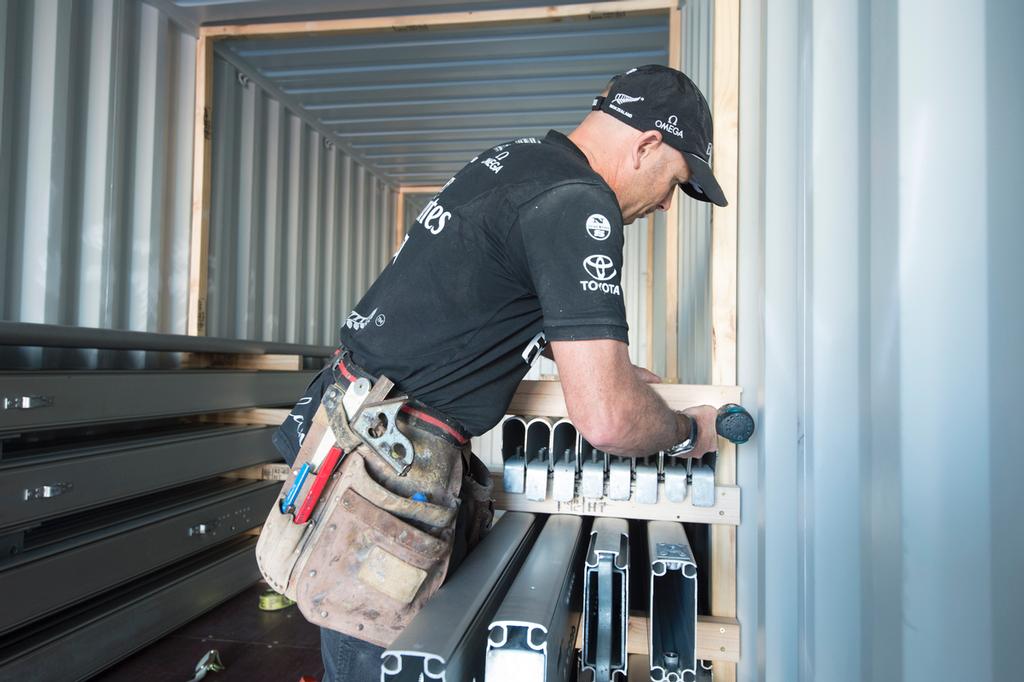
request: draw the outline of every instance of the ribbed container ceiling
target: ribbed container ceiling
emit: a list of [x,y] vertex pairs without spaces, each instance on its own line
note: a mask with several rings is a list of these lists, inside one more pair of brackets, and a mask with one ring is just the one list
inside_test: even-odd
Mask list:
[[664,14],[600,19],[579,19],[396,32],[392,31],[281,39],[230,39],[217,45],[227,59],[253,75],[329,138],[388,180],[401,185],[441,185],[481,149],[508,139],[544,135],[550,128],[569,130],[588,112],[593,98],[605,87],[610,76],[639,64],[666,62],[668,30]]

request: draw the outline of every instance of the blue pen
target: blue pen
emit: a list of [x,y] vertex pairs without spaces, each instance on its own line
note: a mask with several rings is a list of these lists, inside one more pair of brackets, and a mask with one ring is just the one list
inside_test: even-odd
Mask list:
[[281,503],[280,508],[281,513],[290,513],[294,508],[295,501],[299,493],[310,470],[310,466],[308,462],[302,465],[289,492]]

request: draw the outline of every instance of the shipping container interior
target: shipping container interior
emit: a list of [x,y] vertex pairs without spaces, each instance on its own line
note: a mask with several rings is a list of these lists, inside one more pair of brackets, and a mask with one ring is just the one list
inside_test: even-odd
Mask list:
[[[288,475],[270,436],[338,342],[338,329],[453,173],[496,143],[573,129],[612,75],[648,62],[679,67],[704,91],[715,118],[714,171],[730,201],[723,209],[678,196],[669,210],[626,226],[622,278],[631,360],[664,378],[659,392],[672,407],[741,402],[759,425],[749,445],[720,444],[708,506],[664,499],[653,505],[607,499],[533,500],[503,489],[507,442],[501,424],[471,442],[492,473],[498,510],[575,516],[631,518],[630,680],[650,678],[654,586],[639,580],[660,520],[686,530],[697,576],[693,638],[700,680],[1016,680],[1024,557],[1016,490],[1024,465],[1012,428],[1024,367],[1022,235],[1017,188],[1024,182],[1024,90],[1019,86],[1024,8],[1013,2],[625,0],[544,4],[527,0],[306,0],[0,0],[0,586],[8,597],[0,621],[0,677],[16,679],[186,679],[207,649],[223,647],[227,669],[207,679],[288,679],[321,674],[316,631],[295,610],[259,613],[254,539]],[[567,416],[554,361],[539,359],[508,411],[549,425]],[[949,141],[949,130],[973,130],[975,136]],[[501,534],[524,518],[510,513]]]

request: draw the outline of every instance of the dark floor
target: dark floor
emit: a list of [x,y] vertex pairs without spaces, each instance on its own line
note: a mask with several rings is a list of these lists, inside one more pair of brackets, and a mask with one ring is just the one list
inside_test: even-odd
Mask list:
[[262,611],[258,609],[258,597],[266,588],[266,584],[259,583],[204,615],[173,632],[94,678],[92,682],[183,682],[192,679],[197,662],[211,649],[217,650],[225,667],[224,671],[207,674],[203,682],[298,682],[303,674],[319,680],[323,673],[319,647],[319,629],[305,621],[295,605],[280,611]]

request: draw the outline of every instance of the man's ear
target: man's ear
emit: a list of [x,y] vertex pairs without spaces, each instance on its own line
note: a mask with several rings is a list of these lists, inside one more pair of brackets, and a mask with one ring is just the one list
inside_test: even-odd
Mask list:
[[647,158],[656,151],[662,143],[662,134],[658,131],[649,130],[641,132],[635,139],[632,150],[632,160],[634,170],[638,170],[640,166],[641,160]]

